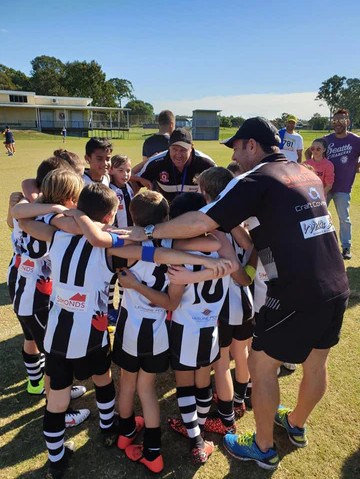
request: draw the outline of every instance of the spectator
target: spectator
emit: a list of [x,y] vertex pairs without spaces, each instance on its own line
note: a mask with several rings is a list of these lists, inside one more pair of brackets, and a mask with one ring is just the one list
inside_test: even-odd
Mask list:
[[288,115],[286,122],[286,127],[280,130],[281,145],[280,146],[281,151],[286,157],[290,161],[301,163],[302,159],[303,144],[303,140],[302,136],[294,131],[297,122],[297,118],[293,115]]
[[327,150],[327,142],[322,138],[314,140],[310,148],[312,155],[310,159],[306,161],[304,165],[309,165],[313,167],[314,171],[319,177],[323,183],[325,196],[326,198],[328,193],[331,189],[334,181],[334,165],[326,158]]
[[[360,151],[360,136],[347,131],[347,129],[350,123],[348,110],[344,109],[338,109],[334,114],[332,122],[334,133],[324,137],[328,145],[327,154],[327,158],[334,164],[335,178],[331,191],[328,194],[327,200],[329,204],[333,199],[339,219],[340,225],[340,239],[342,250],[343,259],[351,259],[351,243],[352,227],[349,213],[351,192],[355,177],[356,172],[358,172]],[[305,153],[306,159],[310,158],[311,152],[309,148]]]
[[163,151],[168,150],[169,146],[169,141],[171,133],[175,130],[175,119],[174,115],[171,111],[167,110],[162,110],[158,116],[159,132],[151,136],[144,141],[142,155],[143,153],[143,161],[145,162],[152,156]]
[[5,139],[4,144],[9,156],[13,156],[15,152],[15,143],[13,134],[9,126],[6,126],[5,130],[4,130],[3,134],[5,137]]

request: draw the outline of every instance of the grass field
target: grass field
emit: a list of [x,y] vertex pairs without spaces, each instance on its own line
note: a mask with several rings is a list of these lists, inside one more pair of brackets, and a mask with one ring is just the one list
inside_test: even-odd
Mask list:
[[[272,476],[276,479],[302,478],[353,479],[360,477],[360,353],[359,349],[360,339],[359,325],[360,309],[360,174],[353,190],[351,212],[353,224],[353,258],[346,265],[352,291],[349,308],[346,313],[340,344],[332,350],[329,362],[330,382],[329,389],[325,397],[313,413],[308,423],[309,446],[302,450],[295,450],[290,444],[284,432],[275,427],[275,437],[282,460],[280,468],[274,473],[265,472],[253,464],[237,462],[225,453],[220,436],[209,435],[209,439],[214,440],[217,449],[204,467],[196,470],[189,462],[187,444],[185,439],[168,430],[166,423],[167,416],[178,414],[173,377],[170,372],[158,377],[158,394],[161,405],[163,453],[166,467],[160,477],[165,478],[265,478]],[[6,224],[7,207],[9,194],[20,189],[21,180],[28,177],[34,177],[38,163],[62,145],[61,137],[25,132],[15,133],[17,152],[14,157],[7,157],[0,147],[1,199],[0,261],[1,265],[0,298],[0,359],[1,363],[0,388],[0,447],[0,477],[9,479],[20,478],[39,478],[44,476],[47,456],[42,435],[42,417],[45,400],[26,395],[26,377],[21,355],[22,339],[21,330],[12,309],[6,287],[7,266],[11,256],[10,232]],[[89,420],[79,427],[67,431],[66,437],[75,439],[76,451],[66,478],[145,478],[154,477],[141,466],[132,463],[116,448],[108,450],[103,448],[99,440],[98,429],[98,419],[92,382],[86,381],[88,392],[84,397],[74,402],[73,406],[90,408],[92,412]],[[151,131],[138,130],[131,133],[130,140],[114,140],[114,152],[127,154],[135,164],[141,160],[141,149],[143,140]],[[290,407],[295,404],[297,389],[301,375],[299,367],[293,375],[283,372],[280,378],[281,402]],[[197,142],[195,146],[212,157],[219,165],[226,166],[231,158],[231,151],[217,142]],[[86,139],[68,138],[65,146],[69,150],[83,155]],[[249,411],[237,424],[239,433],[254,428],[253,414]],[[302,131],[306,147],[322,133]],[[221,130],[221,139],[232,135],[235,130]],[[331,206],[337,229],[338,225],[335,212]],[[114,377],[118,376],[114,367]]]

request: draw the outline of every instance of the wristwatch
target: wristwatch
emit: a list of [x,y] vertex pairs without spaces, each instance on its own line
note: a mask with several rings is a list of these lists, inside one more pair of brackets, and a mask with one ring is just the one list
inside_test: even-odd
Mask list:
[[144,228],[144,232],[147,237],[148,240],[153,240],[153,234],[155,227],[155,225],[148,225]]

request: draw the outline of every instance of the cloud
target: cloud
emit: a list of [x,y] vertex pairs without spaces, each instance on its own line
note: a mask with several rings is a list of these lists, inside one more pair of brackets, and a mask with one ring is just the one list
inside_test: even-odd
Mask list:
[[153,103],[154,109],[157,113],[164,109],[169,109],[178,115],[186,115],[191,116],[193,109],[214,109],[222,110],[221,114],[225,116],[242,116],[246,118],[259,115],[272,119],[280,116],[284,112],[292,113],[301,119],[306,120],[310,119],[314,113],[319,113],[324,116],[328,116],[329,112],[326,106],[315,100],[318,92],[303,92],[301,93],[269,94],[255,94],[231,96],[211,96],[197,99],[180,101],[166,100]]

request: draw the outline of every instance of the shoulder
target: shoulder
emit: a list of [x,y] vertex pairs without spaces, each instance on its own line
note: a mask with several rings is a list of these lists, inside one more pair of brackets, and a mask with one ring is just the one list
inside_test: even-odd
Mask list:
[[148,160],[140,171],[137,175],[138,176],[142,176],[144,173],[152,170],[162,166],[167,163],[169,158],[168,151],[169,150],[166,150],[152,157]]
[[196,161],[199,162],[203,163],[210,166],[216,166],[216,165],[213,159],[209,156],[199,150],[194,149],[194,158],[196,158]]

